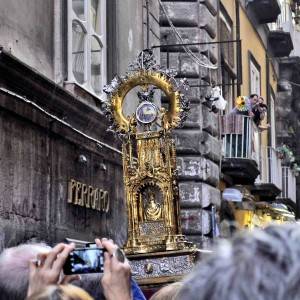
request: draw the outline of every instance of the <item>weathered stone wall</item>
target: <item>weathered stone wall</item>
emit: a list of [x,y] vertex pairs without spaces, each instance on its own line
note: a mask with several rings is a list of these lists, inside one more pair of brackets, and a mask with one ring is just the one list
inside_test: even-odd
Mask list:
[[[221,152],[221,143],[218,138],[218,116],[211,112],[209,108],[202,103],[206,94],[206,88],[191,88],[188,95],[191,102],[191,109],[189,116],[182,129],[176,131],[176,140],[178,159],[179,180],[182,224],[183,233],[187,235],[189,239],[202,247],[212,234],[212,224],[211,205],[220,206],[220,193],[217,187],[219,180],[219,163]],[[204,1],[162,1],[168,15],[184,41],[188,43],[203,43],[216,41],[217,35],[217,18],[218,4],[217,0],[208,0]],[[206,85],[211,82],[218,82],[218,73],[213,70],[209,70],[200,66],[180,47],[169,48],[170,53],[168,59],[166,49],[162,49],[161,58],[161,65],[166,66],[169,59],[169,67],[177,70],[179,77],[186,77],[191,85]],[[167,19],[161,9],[160,19],[161,29],[161,44],[180,44],[169,24]],[[204,54],[213,64],[218,61],[218,48],[217,44],[188,47],[197,55]]]
[[[0,217],[1,239],[3,244],[10,246],[35,238],[39,240],[44,240],[51,243],[61,241],[66,237],[92,241],[97,236],[112,236],[120,243],[124,242],[126,235],[126,220],[125,205],[123,197],[122,174],[122,168],[119,161],[108,159],[107,155],[103,155],[102,150],[94,152],[84,146],[85,140],[73,142],[54,132],[49,128],[45,129],[25,119],[18,118],[11,112],[0,110],[0,128],[1,136],[0,151],[1,155],[0,182]],[[108,214],[67,203],[68,182],[71,178],[108,191],[110,200],[110,209]],[[80,155],[85,155],[87,163],[81,163],[78,159]],[[73,132],[64,132],[71,136]],[[4,97],[2,94],[1,104]],[[35,116],[40,119],[39,114]],[[101,168],[104,164],[105,168]]]
[[[10,246],[32,238],[42,239],[53,243],[61,240],[66,236],[79,239],[91,240],[96,236],[110,236],[122,245],[125,240],[127,230],[124,198],[121,156],[106,148],[100,148],[62,126],[50,119],[45,119],[29,104],[14,103],[14,97],[9,98],[0,93],[0,251],[5,246]],[[100,101],[78,86],[68,87],[70,94],[63,91],[67,78],[67,1],[55,0],[36,0],[28,1],[13,0],[0,2],[0,45],[13,56],[4,60],[0,52],[0,84],[12,91],[36,103],[57,117],[64,120],[77,129],[112,146],[119,147],[112,134],[106,132],[108,125],[105,117],[101,110]],[[145,27],[143,1],[137,0],[107,0],[107,25],[108,81],[117,74],[124,74],[128,65],[144,47],[144,32]],[[67,181],[72,178],[109,191],[111,203],[110,213],[106,214],[67,204]],[[154,44],[154,32],[159,38],[159,25],[152,20],[158,19],[158,5],[151,5],[150,10],[153,15],[151,20],[153,35],[150,37]],[[87,158],[87,164],[79,164],[78,157],[82,154]],[[104,162],[106,170],[99,167]]]
[[[120,153],[109,149],[76,132],[73,128],[91,137],[115,148],[120,147],[113,135],[106,131],[108,124],[101,110],[85,103],[64,90],[18,61],[12,56],[2,51],[0,55],[0,191],[0,252],[3,247],[15,245],[33,238],[51,243],[62,241],[66,237],[91,241],[97,236],[108,236],[113,238],[120,244],[125,243],[127,232],[127,221],[123,187],[122,160]],[[107,214],[97,211],[67,203],[68,180],[74,179],[88,185],[108,191],[110,202],[110,209]],[[65,125],[36,108],[27,101],[35,102],[47,112],[68,123],[71,127]],[[79,159],[83,155],[87,161]]]
[[[67,236],[74,238],[89,240],[97,236],[111,236],[122,244],[126,237],[126,213],[124,204],[121,159],[109,150],[90,146],[88,142],[65,128],[48,119],[43,117],[27,104],[21,105],[14,98],[0,94],[0,101],[0,247],[13,245],[31,238],[43,239],[52,242],[56,242]],[[81,101],[89,96],[83,89],[80,93],[80,98],[73,97],[52,83],[41,83],[46,80],[40,74],[62,85],[66,77],[66,1],[27,1],[13,0],[0,2],[1,19],[0,34],[1,44],[21,61],[38,71],[24,70],[17,75],[20,64],[0,58],[0,81],[11,90],[30,99],[85,133],[116,147],[116,143],[111,134],[106,133],[106,122],[100,108],[96,106],[94,101],[86,102]],[[218,140],[218,125],[217,116],[210,112],[208,108],[202,104],[205,89],[193,88],[189,92],[192,109],[184,128],[179,130],[176,137],[178,153],[183,232],[198,244],[211,234],[211,216],[209,211],[211,204],[219,206],[220,198],[217,187],[219,176],[219,157],[221,146]],[[124,73],[129,63],[145,46],[147,19],[145,1],[135,0],[107,0],[108,8],[108,77]],[[217,16],[217,0],[199,1],[167,1],[163,2],[172,20],[186,42],[208,42],[216,40]],[[80,207],[74,207],[66,203],[67,191],[67,180],[73,177],[80,181],[104,188],[110,192],[111,212],[106,215]],[[188,78],[191,84],[206,84],[217,79],[217,73],[198,66],[183,51],[182,47],[172,49],[170,56],[170,66],[179,70],[180,76]],[[150,45],[161,43],[171,44],[177,42],[164,16],[160,15],[160,38],[158,20],[159,7],[157,1],[149,0]],[[214,63],[218,58],[218,50],[216,45],[202,45],[191,49],[197,53],[202,52]],[[87,157],[87,164],[80,164],[77,159],[81,153]],[[161,53],[161,64],[166,66],[166,53]],[[106,166],[106,171],[98,166],[103,162]],[[31,82],[26,81],[31,75]]]

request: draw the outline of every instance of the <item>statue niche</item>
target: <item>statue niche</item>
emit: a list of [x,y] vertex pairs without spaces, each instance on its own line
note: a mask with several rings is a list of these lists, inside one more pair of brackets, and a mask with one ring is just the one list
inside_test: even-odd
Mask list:
[[152,192],[149,197],[149,199],[145,209],[145,220],[148,221],[156,221],[161,219],[162,217],[162,209],[160,204],[156,202],[155,201],[155,196]]
[[146,186],[146,187],[139,192],[139,217],[140,221],[145,222],[159,221],[163,220],[163,210],[164,208],[163,203],[162,194],[159,188]]

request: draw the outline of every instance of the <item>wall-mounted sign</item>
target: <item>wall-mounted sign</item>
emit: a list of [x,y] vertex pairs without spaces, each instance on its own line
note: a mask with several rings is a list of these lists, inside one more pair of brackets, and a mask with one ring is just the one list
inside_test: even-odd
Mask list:
[[106,213],[109,211],[110,205],[109,192],[97,187],[96,187],[71,179],[68,183],[68,197],[67,202],[76,205],[81,206],[99,211]]

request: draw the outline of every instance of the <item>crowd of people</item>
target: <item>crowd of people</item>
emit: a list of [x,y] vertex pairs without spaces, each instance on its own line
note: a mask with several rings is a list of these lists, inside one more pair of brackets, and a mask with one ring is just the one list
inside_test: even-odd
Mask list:
[[[164,287],[152,296],[151,300],[251,300],[293,300],[300,299],[300,229],[298,223],[282,225],[273,225],[263,229],[256,229],[251,232],[240,232],[231,240],[223,240],[211,255],[198,263],[193,272],[181,281]],[[62,270],[68,256],[74,248],[74,244],[59,244],[52,248],[43,243],[37,244],[25,244],[5,249],[0,255],[0,299],[11,300],[86,300],[97,299],[120,300],[134,299],[141,300],[145,298],[141,290],[131,276],[130,265],[127,259],[121,260],[114,254],[118,248],[112,240],[102,239],[96,239],[97,246],[106,249],[104,261],[104,271],[100,281],[99,274],[76,275],[64,276]]]
[[100,286],[99,274],[70,275],[64,276],[62,270],[65,263],[69,255],[74,248],[75,244],[65,244],[61,243],[52,248],[43,243],[35,244],[24,244],[14,247],[5,249],[0,256],[0,300],[18,300],[25,299],[32,300],[61,299],[65,300],[116,299],[132,299],[133,294],[139,300],[145,299],[141,291],[134,281],[131,281],[130,267],[128,261],[120,262],[114,254],[118,247],[112,240],[102,239],[103,240],[96,239],[95,241],[98,247],[104,248],[108,251],[104,253],[104,270]]
[[264,127],[261,122],[265,119],[267,112],[267,106],[264,102],[264,98],[256,94],[251,94],[249,97],[241,96],[236,99],[236,101],[235,106],[231,112],[231,114],[235,114],[248,116],[253,118],[254,123],[262,130],[269,128],[270,124],[266,124]]

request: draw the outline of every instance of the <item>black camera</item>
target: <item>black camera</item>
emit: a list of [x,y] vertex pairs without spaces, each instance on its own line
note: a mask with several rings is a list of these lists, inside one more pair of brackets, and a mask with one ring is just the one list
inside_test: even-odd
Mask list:
[[69,255],[63,268],[64,274],[68,275],[77,274],[100,273],[102,273],[104,269],[104,253],[106,250],[102,248],[80,248],[72,250]]

